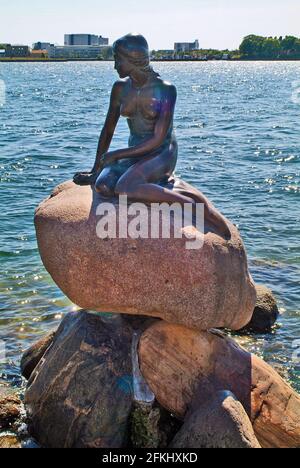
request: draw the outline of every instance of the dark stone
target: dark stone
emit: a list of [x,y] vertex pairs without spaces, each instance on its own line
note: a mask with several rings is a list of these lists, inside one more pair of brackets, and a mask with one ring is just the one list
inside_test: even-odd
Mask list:
[[23,376],[28,380],[36,367],[40,361],[51,344],[53,340],[56,330],[48,334],[37,342],[27,350],[25,352],[22,357],[21,362],[21,371]]
[[167,448],[177,433],[181,428],[183,424],[182,422],[169,412],[159,405],[160,409],[160,419],[159,423],[160,433],[160,448]]
[[170,445],[171,448],[247,448],[261,448],[257,440],[251,423],[241,403],[237,401],[234,395],[230,392],[220,391],[209,401],[203,404],[196,410],[188,412],[182,427]]
[[182,422],[177,419],[167,411],[155,400],[154,403],[136,402],[135,401],[131,416],[131,425],[130,430],[132,447],[137,448],[166,448],[182,426]]
[[158,448],[160,443],[159,421],[160,419],[160,409],[152,404],[151,403],[135,402],[133,410],[131,416],[131,441],[134,448]]
[[271,331],[279,316],[279,312],[276,299],[273,294],[271,290],[264,286],[260,285],[256,285],[257,295],[257,299],[256,306],[254,310],[252,318],[250,322],[246,327],[242,329],[242,332],[265,333]]
[[54,338],[52,345],[46,352],[44,356],[31,375],[25,397],[25,403],[30,421],[29,430],[32,435],[43,447],[58,448],[117,448],[126,446],[128,442],[128,429],[133,400],[132,393],[132,360],[131,356],[132,338],[132,329],[118,315],[110,316],[97,315],[81,311],[66,315]]

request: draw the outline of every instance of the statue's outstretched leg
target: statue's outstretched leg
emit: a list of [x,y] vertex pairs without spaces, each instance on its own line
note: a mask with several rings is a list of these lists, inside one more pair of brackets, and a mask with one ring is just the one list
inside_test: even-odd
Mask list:
[[187,195],[193,199],[196,203],[200,203],[204,205],[204,213],[205,221],[215,229],[219,233],[228,240],[231,236],[230,230],[228,227],[225,217],[219,212],[216,209],[213,205],[203,193],[191,185],[181,179],[177,179],[173,178],[172,181],[170,178],[170,183],[173,187],[174,191],[183,195]]
[[202,193],[190,186],[192,190],[188,190],[188,185],[184,187],[176,186],[176,182],[172,188],[159,185],[155,182],[163,179],[166,175],[171,176],[174,169],[173,164],[170,164],[171,155],[162,151],[160,155],[140,161],[128,169],[125,174],[121,176],[116,185],[115,190],[116,195],[127,195],[130,200],[148,203],[179,203],[183,206],[186,202],[195,205],[198,203],[204,204],[205,221],[217,233],[228,240],[231,236],[229,228],[225,219],[213,206]]

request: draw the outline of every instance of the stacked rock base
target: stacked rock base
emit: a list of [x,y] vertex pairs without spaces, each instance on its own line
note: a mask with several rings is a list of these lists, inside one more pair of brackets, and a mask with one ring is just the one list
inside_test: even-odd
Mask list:
[[[201,332],[157,320],[116,315],[107,316],[80,311],[66,316],[45,352],[42,341],[40,361],[30,375],[25,401],[30,423],[30,432],[43,447],[84,448],[156,447],[233,448],[285,448],[300,447],[300,398],[284,380],[268,365],[259,358],[248,353],[226,336],[217,332]],[[138,347],[138,358],[144,380],[144,391],[141,392],[141,377],[137,374],[134,364],[136,359],[134,342],[136,335],[140,336]],[[27,377],[31,353],[29,349],[23,364]],[[36,360],[37,344],[32,350],[32,358]]]
[[[56,332],[49,335],[25,353],[22,363],[23,375],[29,380],[25,398],[31,433],[43,447],[60,448],[115,448],[126,447],[221,448],[300,447],[300,398],[274,370],[260,359],[247,352],[219,331],[205,331],[213,328],[244,329],[250,322],[249,329],[259,332],[272,327],[278,312],[267,291],[259,291],[260,300],[253,316],[256,300],[256,290],[248,269],[246,253],[238,231],[230,222],[225,220],[230,236],[224,237],[206,221],[203,232],[193,225],[181,227],[181,237],[176,235],[175,217],[170,217],[170,237],[151,237],[113,236],[114,228],[105,239],[99,235],[99,216],[105,202],[107,218],[115,221],[115,232],[119,233],[125,219],[129,214],[118,200],[104,200],[89,187],[79,187],[70,181],[56,187],[50,198],[41,203],[36,212],[35,222],[40,253],[46,269],[67,297],[84,310],[67,315]],[[197,200],[204,197],[195,188],[180,180],[173,180],[170,188]],[[151,232],[151,208],[144,207],[138,221]],[[188,249],[186,243],[192,239],[200,241],[198,249]],[[208,210],[214,208],[207,199]],[[158,223],[158,234],[163,230]]]

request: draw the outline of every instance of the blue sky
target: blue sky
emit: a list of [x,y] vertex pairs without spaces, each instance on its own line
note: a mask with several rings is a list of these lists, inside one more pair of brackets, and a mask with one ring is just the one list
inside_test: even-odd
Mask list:
[[290,34],[300,36],[300,0],[151,0],[147,1],[139,0],[1,0],[0,11],[0,42],[22,43],[29,44],[39,40],[63,44],[63,33],[97,33],[110,38],[111,42],[115,39],[131,31],[138,31],[146,36],[151,48],[173,48],[174,41],[191,41],[198,38],[201,47],[230,48],[238,47],[242,37],[251,33],[266,35],[283,35]]

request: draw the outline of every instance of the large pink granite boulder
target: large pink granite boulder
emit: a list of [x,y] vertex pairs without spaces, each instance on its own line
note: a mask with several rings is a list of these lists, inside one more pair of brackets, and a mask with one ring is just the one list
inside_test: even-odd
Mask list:
[[[73,182],[66,182],[55,189],[51,197],[40,204],[36,211],[35,222],[39,249],[44,265],[56,283],[72,302],[84,309],[158,317],[170,322],[202,330],[206,330],[212,327],[227,327],[235,330],[240,329],[250,321],[255,306],[256,296],[255,288],[248,270],[246,253],[237,229],[228,221],[228,226],[231,232],[231,240],[225,240],[206,226],[206,235],[202,234],[194,227],[183,228],[188,236],[196,236],[203,241],[203,248],[190,250],[186,248],[186,238],[155,239],[111,238],[105,240],[98,237],[96,230],[100,218],[96,213],[97,207],[105,201],[89,187],[76,186]],[[120,208],[116,199],[113,204],[118,213]],[[185,190],[188,185],[183,182]]]

